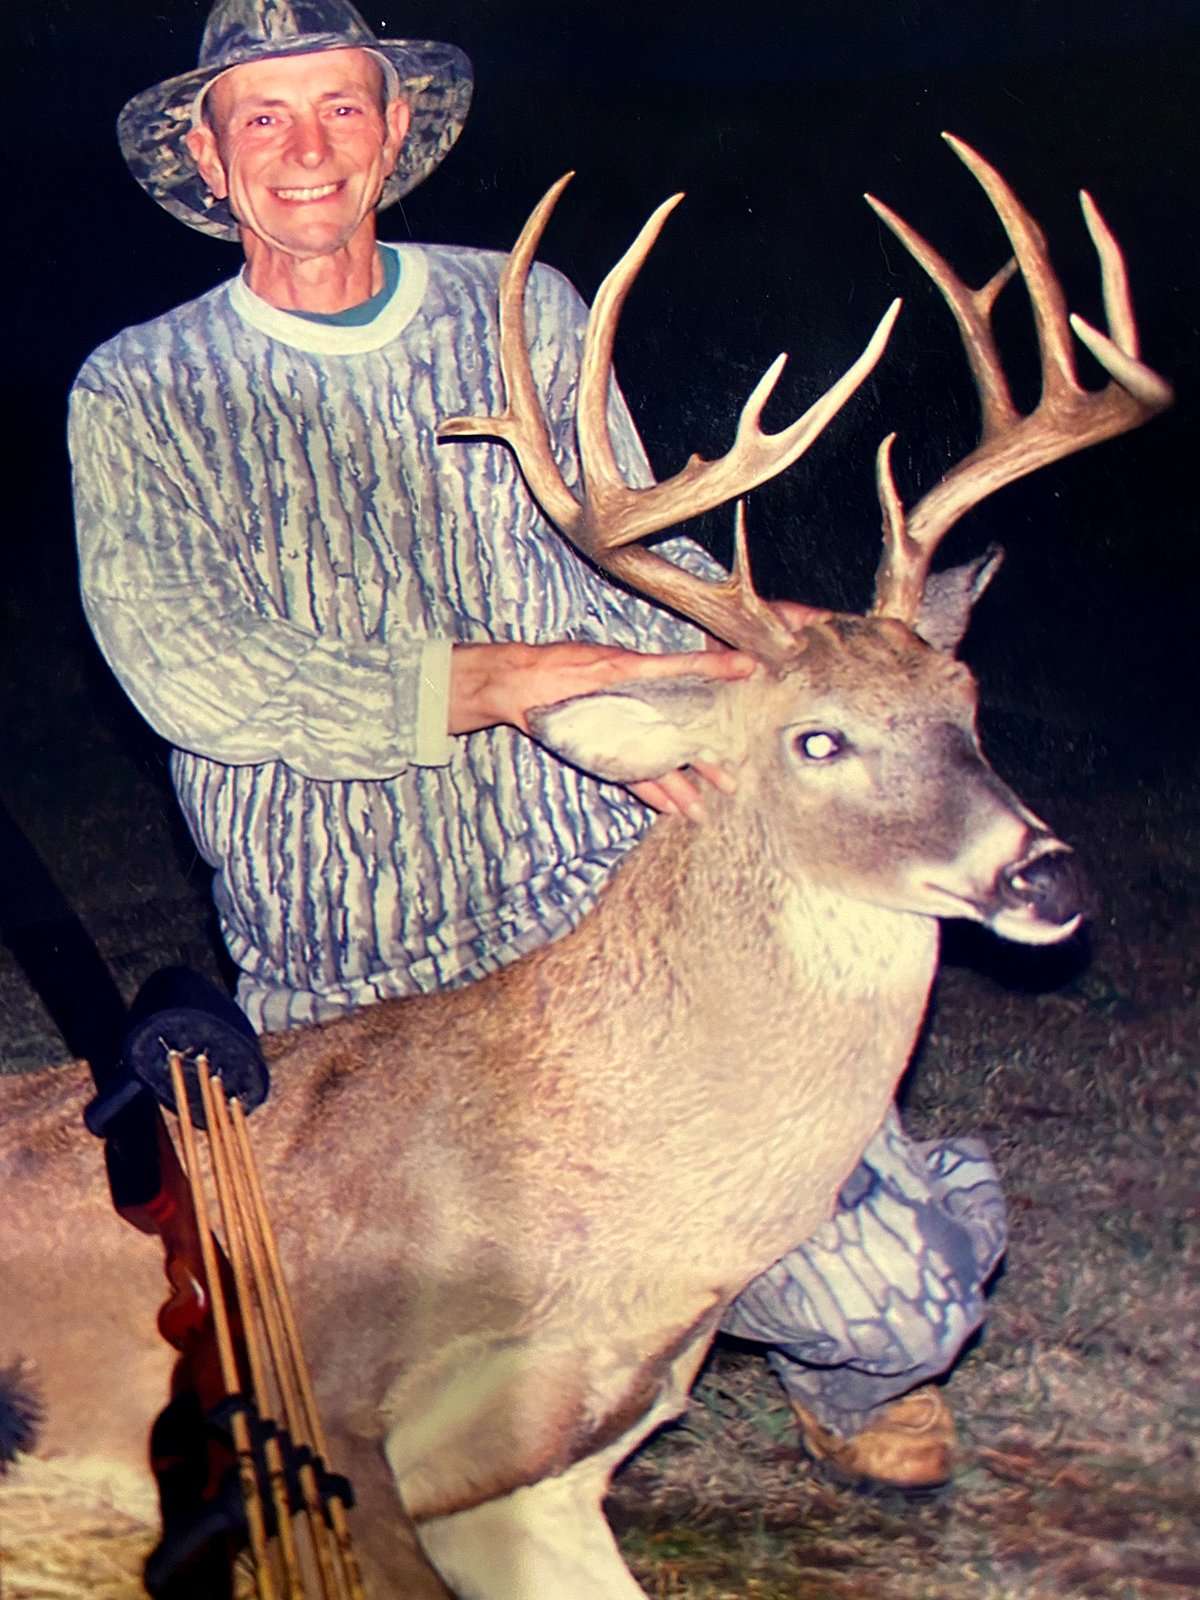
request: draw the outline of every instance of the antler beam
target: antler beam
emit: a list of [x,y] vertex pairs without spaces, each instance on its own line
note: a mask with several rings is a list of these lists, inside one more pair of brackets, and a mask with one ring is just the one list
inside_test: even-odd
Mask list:
[[734,570],[724,582],[705,582],[636,542],[737,497],[780,473],[803,453],[870,372],[882,354],[901,302],[891,304],[858,360],[798,419],[782,431],[768,435],[761,430],[761,415],[787,358],[781,354],[769,367],[744,404],[731,451],[711,463],[693,455],[678,473],[648,487],[633,487],[624,481],[615,457],[607,419],[615,328],[628,291],[669,215],[683,196],[675,195],[658,207],[600,287],[588,321],[579,384],[576,424],[582,472],[582,497],[576,499],[555,462],[525,340],[524,302],[527,279],[539,241],[560,194],[573,173],[556,181],[532,213],[504,269],[500,299],[501,365],[506,391],[506,409],[497,415],[454,418],[443,423],[439,433],[446,438],[497,437],[511,445],[534,497],[562,533],[586,556],[611,575],[690,618],[727,643],[749,651],[773,666],[783,666],[796,655],[795,636],[755,591],[750,578],[743,534],[739,528]]
[[[1136,428],[1172,402],[1171,387],[1139,359],[1138,340],[1123,258],[1116,241],[1089,195],[1081,192],[1083,214],[1099,258],[1108,335],[1068,312],[1041,230],[997,171],[966,143],[946,133],[942,135],[987,193],[1011,242],[1015,256],[980,289],[971,290],[922,236],[877,198],[867,194],[867,202],[917,260],[941,292],[956,320],[980,399],[982,423],[980,443],[906,514],[889,465],[893,434],[881,444],[876,468],[884,528],[884,551],[877,574],[873,614],[914,621],[931,561],[941,539],[967,510],[1004,485],[1087,446]],[[1013,402],[992,329],[992,312],[998,293],[1019,269],[1031,302],[1042,367],[1042,393],[1035,411],[1023,416]],[[1103,391],[1085,391],[1077,378],[1071,336],[1072,329],[1111,377]]]

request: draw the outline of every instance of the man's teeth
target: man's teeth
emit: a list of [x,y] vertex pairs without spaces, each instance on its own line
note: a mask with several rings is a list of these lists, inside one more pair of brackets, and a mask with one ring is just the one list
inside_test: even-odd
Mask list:
[[279,198],[290,201],[313,201],[335,193],[339,186],[336,182],[316,187],[304,188],[280,188],[275,191]]

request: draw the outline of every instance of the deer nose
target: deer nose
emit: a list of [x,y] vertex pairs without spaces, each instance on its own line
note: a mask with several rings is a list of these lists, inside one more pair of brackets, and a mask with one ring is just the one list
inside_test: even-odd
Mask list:
[[1074,854],[1065,845],[1052,841],[1042,844],[1022,860],[1005,868],[1000,877],[1000,896],[1010,904],[1029,908],[1041,921],[1060,926],[1094,911],[1094,899],[1089,883]]

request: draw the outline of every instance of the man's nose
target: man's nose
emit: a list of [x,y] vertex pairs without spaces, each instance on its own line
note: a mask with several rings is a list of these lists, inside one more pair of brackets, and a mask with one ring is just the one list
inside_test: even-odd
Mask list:
[[298,115],[293,123],[292,136],[292,155],[302,166],[313,168],[319,166],[329,152],[329,141],[327,131],[321,117],[315,113]]

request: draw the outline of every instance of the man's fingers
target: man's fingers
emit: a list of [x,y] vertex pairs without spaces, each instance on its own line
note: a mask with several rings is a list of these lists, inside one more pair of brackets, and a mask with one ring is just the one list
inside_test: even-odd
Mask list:
[[702,822],[705,817],[705,810],[701,796],[696,786],[685,772],[679,771],[668,774],[659,780],[660,785],[673,803],[677,810],[694,822]]
[[720,679],[741,679],[753,674],[756,664],[754,658],[742,652],[723,650],[718,652],[699,652],[630,656],[630,677],[682,676],[691,674]]
[[679,809],[659,780],[646,780],[628,785],[630,792],[652,809],[661,814],[677,814]]
[[679,771],[667,774],[656,780],[648,780],[628,785],[631,792],[653,809],[663,814],[680,814],[697,823],[704,822],[706,814],[701,794],[687,772]]
[[737,785],[734,776],[725,768],[703,760],[695,760],[690,765],[690,770],[704,781],[725,794],[732,794],[736,791]]

